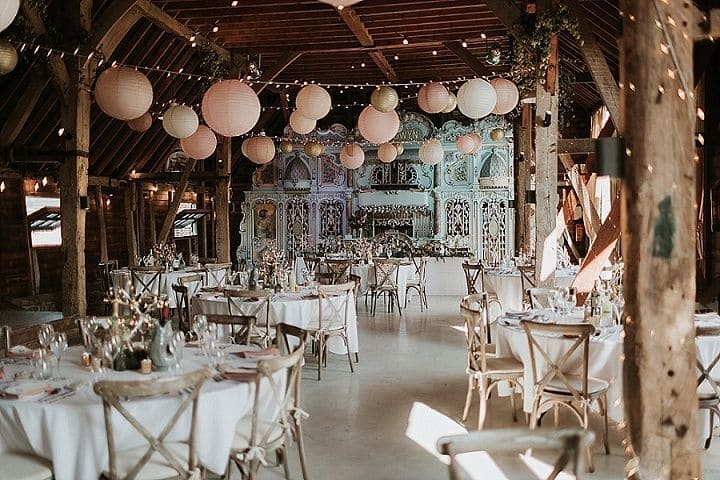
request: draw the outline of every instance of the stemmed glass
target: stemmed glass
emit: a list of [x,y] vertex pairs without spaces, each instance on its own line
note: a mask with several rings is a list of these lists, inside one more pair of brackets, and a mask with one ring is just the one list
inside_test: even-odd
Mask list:
[[193,324],[192,329],[195,334],[198,341],[201,341],[205,331],[208,325],[207,321],[207,317],[204,315],[196,315]]
[[114,364],[115,360],[121,351],[122,347],[122,343],[119,336],[113,335],[108,342],[103,343],[102,348],[102,352],[104,357],[107,361],[109,365],[109,369],[114,369]]
[[44,324],[39,327],[38,334],[38,339],[41,346],[44,350],[48,350],[51,342],[55,334],[53,326],[50,324]]
[[175,332],[171,338],[168,345],[168,349],[170,353],[173,357],[173,370],[179,370],[184,355],[185,339],[183,332]]
[[56,359],[57,364],[56,369],[56,377],[60,378],[60,366],[61,358],[64,352],[68,346],[67,337],[66,333],[62,332],[57,334],[51,339],[50,344],[50,348],[52,352]]

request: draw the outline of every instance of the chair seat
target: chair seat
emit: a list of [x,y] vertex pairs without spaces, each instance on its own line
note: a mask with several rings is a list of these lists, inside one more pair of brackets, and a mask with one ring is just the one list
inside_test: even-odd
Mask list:
[[0,453],[0,480],[51,480],[53,476],[50,463],[38,457],[29,454],[13,453]]
[[[271,423],[259,421],[257,426],[258,432],[255,439],[263,443],[261,446],[267,450],[275,448],[284,442],[284,429],[276,423]],[[250,440],[252,425],[252,418],[249,416],[242,419],[237,423],[233,440],[231,447],[232,451],[243,451],[250,448]],[[272,431],[268,432],[269,428]]]
[[[162,480],[178,477],[178,472],[170,465],[162,454],[154,452],[151,458],[145,465],[137,475],[136,480]],[[142,446],[140,447],[118,451],[116,456],[117,472],[118,477],[122,478],[126,477],[128,473],[138,462],[142,456],[146,453],[148,446]],[[169,442],[163,444],[178,460],[185,469],[188,465],[189,447],[187,443],[177,442]],[[110,478],[110,475],[104,474],[105,478]]]
[[[603,393],[607,391],[609,387],[609,383],[607,381],[592,377],[588,377],[588,395],[592,397]],[[572,395],[567,386],[563,381],[558,378],[555,378],[548,383],[545,388],[544,391],[550,394],[561,395]],[[579,392],[582,393],[583,380],[581,376],[573,375],[565,375],[569,384]]]
[[487,369],[481,373],[493,375],[491,374],[510,375],[517,374],[522,375],[524,372],[524,368],[522,363],[514,357],[488,357],[486,360]]

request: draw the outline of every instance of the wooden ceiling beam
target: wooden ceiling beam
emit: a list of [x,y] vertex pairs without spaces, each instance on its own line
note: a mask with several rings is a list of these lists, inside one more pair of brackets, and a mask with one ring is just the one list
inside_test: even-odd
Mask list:
[[109,59],[114,53],[120,43],[125,37],[132,27],[142,18],[142,14],[140,10],[136,8],[137,0],[114,0],[100,18],[95,22],[91,32],[89,44],[95,49],[100,51],[104,55],[105,59]]
[[190,158],[187,163],[175,191],[175,195],[164,220],[157,241],[164,243],[167,239],[171,230],[184,193],[187,187],[190,176],[192,173],[196,163],[195,159]]
[[259,80],[261,83],[257,83],[254,88],[258,95],[268,86],[268,82],[274,81],[282,72],[303,55],[303,52],[293,51],[289,51],[276,61],[272,67],[264,72]]
[[400,78],[380,49],[374,48],[375,42],[372,36],[363,23],[361,19],[354,9],[347,7],[338,11],[340,16],[345,23],[358,40],[362,47],[373,49],[368,52],[370,57],[380,70],[390,82],[398,82]]
[[444,47],[455,55],[475,73],[479,76],[488,76],[493,72],[467,49],[468,48],[463,47],[461,41],[454,41],[452,42],[444,42]]
[[369,52],[369,56],[387,79],[391,82],[399,82],[400,78],[382,52],[378,50],[373,50]]
[[485,0],[486,6],[498,17],[501,22],[508,30],[511,35],[517,40],[523,37],[525,30],[521,22],[524,13],[517,7],[513,1],[509,0]]
[[30,77],[29,81],[24,91],[0,129],[0,148],[12,145],[15,141],[30,117],[48,83],[48,79],[44,75],[40,74],[39,67],[36,66],[31,69],[35,72]]

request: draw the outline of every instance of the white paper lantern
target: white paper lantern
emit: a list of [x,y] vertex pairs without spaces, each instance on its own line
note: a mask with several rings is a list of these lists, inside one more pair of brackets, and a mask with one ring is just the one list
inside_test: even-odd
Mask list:
[[473,119],[480,119],[490,114],[496,106],[497,96],[493,87],[490,83],[482,79],[472,79],[461,86],[457,95],[457,101],[459,110],[466,116]]
[[360,2],[361,0],[319,0],[323,3],[325,3],[334,6],[335,8],[342,9],[342,8],[350,6]]
[[289,121],[291,127],[294,132],[302,135],[307,134],[311,132],[315,129],[316,125],[316,120],[310,119],[304,116],[299,110],[296,110],[291,113]]
[[445,86],[440,83],[434,82],[430,82],[422,86],[418,92],[417,102],[420,108],[427,113],[440,113],[447,107],[450,100],[449,92]]
[[182,139],[187,138],[194,134],[197,130],[199,125],[199,120],[197,115],[192,108],[185,105],[173,105],[164,112],[163,117],[163,127],[168,134],[175,138]]
[[368,141],[379,145],[388,142],[393,139],[399,130],[400,126],[400,121],[399,117],[395,111],[385,112],[378,112],[372,105],[368,105],[361,113],[358,120],[358,128],[362,136]]
[[477,153],[481,148],[482,144],[482,136],[479,134],[474,132],[468,135],[474,140],[475,146],[473,150],[469,153],[473,154]]
[[296,100],[296,106],[303,116],[309,119],[318,120],[326,116],[329,112],[331,108],[331,95],[322,87],[311,84],[302,88],[298,94]]
[[512,81],[502,78],[496,78],[490,81],[491,84],[495,89],[497,97],[497,103],[492,113],[503,115],[508,113],[516,107],[519,101],[519,92],[517,86]]
[[385,144],[380,145],[377,151],[378,158],[384,163],[390,163],[395,160],[398,154],[397,148],[393,144],[387,143],[383,143]]
[[263,135],[253,137],[247,140],[245,147],[247,153],[247,157],[254,163],[261,165],[271,162],[274,158],[276,153],[276,149],[273,140]]
[[101,73],[97,80],[95,87],[95,99],[101,110],[111,117],[125,121],[139,118],[151,108],[153,100],[153,87],[145,75],[131,68],[117,66],[108,69]]
[[418,153],[421,161],[427,165],[435,165],[439,163],[443,160],[444,154],[443,146],[439,140],[435,139],[432,139],[425,142],[420,148]]
[[371,95],[371,103],[376,110],[385,113],[395,109],[398,105],[399,101],[399,97],[396,90],[389,86],[380,86],[375,89]]
[[132,120],[126,121],[129,128],[137,132],[144,132],[148,130],[152,125],[153,120],[152,116],[149,112],[147,112],[138,118]]
[[365,155],[363,149],[359,145],[354,143],[350,143],[343,147],[340,153],[340,161],[346,168],[351,169],[356,169],[363,165],[365,159]]
[[0,40],[0,76],[5,75],[11,72],[16,68],[18,61],[18,55],[16,50],[14,46],[10,43],[4,40]]
[[242,135],[252,130],[260,118],[261,106],[257,94],[246,83],[239,80],[224,80],[215,84],[206,92],[202,102],[202,111],[203,117],[208,126],[216,132],[226,137],[233,137]]
[[464,154],[468,154],[473,153],[476,147],[476,142],[474,138],[470,135],[462,135],[457,138],[456,144],[458,151]]
[[2,0],[0,3],[0,33],[4,30],[9,26],[10,26],[16,17],[19,10],[20,4],[20,0]]
[[457,105],[457,99],[456,95],[451,92],[449,92],[449,99],[448,103],[446,107],[442,112],[443,113],[450,113],[456,109]]
[[217,136],[210,128],[204,125],[200,125],[195,133],[189,137],[180,140],[182,150],[192,158],[199,160],[202,160],[208,158],[216,151],[217,145]]

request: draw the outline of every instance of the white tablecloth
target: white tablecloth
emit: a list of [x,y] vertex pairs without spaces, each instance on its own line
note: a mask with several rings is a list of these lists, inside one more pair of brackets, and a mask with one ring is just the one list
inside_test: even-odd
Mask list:
[[[93,375],[79,365],[82,347],[73,347],[67,351],[62,360],[62,374],[67,380],[50,380],[51,385],[66,385],[72,381],[83,380],[89,383],[72,396],[60,400],[55,403],[43,403],[33,399],[13,400],[0,400],[0,451],[25,452],[35,454],[52,462],[56,480],[97,479],[107,464],[109,456],[106,438],[102,401],[92,390]],[[200,463],[213,472],[220,474],[224,473],[237,421],[252,413],[254,383],[241,383],[229,381],[216,382],[211,379],[203,385],[198,406],[197,441],[197,452]],[[153,435],[158,435],[183,399],[179,396],[162,396],[124,403],[126,407]],[[139,434],[115,411],[113,421],[116,444],[123,448],[147,445]],[[207,362],[198,349],[187,348],[180,372],[194,371],[204,366]],[[106,373],[106,380],[147,380],[170,374],[160,373],[144,375],[131,371]],[[190,422],[189,409],[181,418],[171,434],[169,440],[187,440]],[[32,371],[29,365],[6,365],[5,369],[9,379],[18,370]],[[262,393],[263,403],[273,404],[269,386],[266,392]],[[237,349],[248,347],[232,346]]]
[[[487,292],[496,294],[502,304],[503,311],[522,311],[522,299],[523,295],[522,282],[519,272],[515,271],[510,273],[501,270],[491,269],[486,269],[485,274],[485,288]],[[569,287],[577,274],[573,271],[567,271],[561,270],[556,272],[556,283],[558,287]]]
[[[177,307],[176,297],[175,293],[172,289],[172,284],[177,284],[180,277],[201,273],[205,276],[205,270],[194,268],[189,268],[183,270],[164,272],[162,273],[160,290],[158,291],[162,294],[166,294],[168,299],[168,305],[171,309]],[[114,289],[125,288],[131,280],[131,275],[129,270],[122,269],[111,272],[111,276]],[[149,283],[155,272],[139,273],[144,282]],[[216,286],[217,282],[210,276],[210,286]],[[136,284],[135,289],[139,290],[141,286]]]
[[[270,310],[271,324],[284,323],[306,329],[310,324],[317,322],[318,314],[318,298],[305,298],[302,293],[275,294],[271,299]],[[201,314],[229,314],[227,300],[222,293],[200,293],[192,298],[191,303],[192,315]],[[349,346],[352,353],[359,352],[359,346],[357,326],[357,318],[355,306],[355,298],[350,298],[349,303],[347,324]],[[347,353],[344,343],[340,337],[331,337],[328,343],[328,348],[332,353],[341,354]],[[244,302],[239,305],[247,305],[247,313],[252,312],[257,306],[257,302]],[[265,323],[264,312],[263,316],[258,319],[258,323]]]

